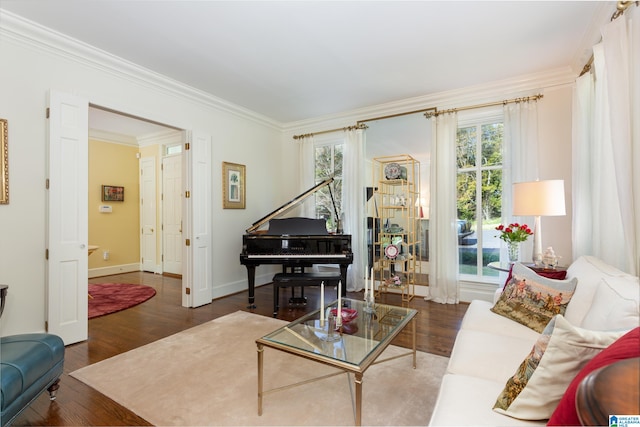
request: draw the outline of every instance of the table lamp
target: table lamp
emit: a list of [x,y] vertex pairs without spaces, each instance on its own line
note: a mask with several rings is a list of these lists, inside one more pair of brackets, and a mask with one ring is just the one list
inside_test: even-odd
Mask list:
[[513,216],[535,216],[534,231],[533,261],[537,266],[541,265],[542,255],[541,216],[558,216],[565,215],[564,180],[545,180],[541,181],[537,181],[517,183],[513,183]]

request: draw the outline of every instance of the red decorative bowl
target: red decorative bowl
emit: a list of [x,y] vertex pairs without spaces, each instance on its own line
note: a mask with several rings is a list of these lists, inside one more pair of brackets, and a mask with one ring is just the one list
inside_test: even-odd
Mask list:
[[[343,307],[341,311],[342,319],[343,324],[351,322],[354,319],[358,316],[358,314],[357,310]],[[333,308],[332,310],[331,308],[331,314],[334,316],[338,315],[337,314],[337,308]]]

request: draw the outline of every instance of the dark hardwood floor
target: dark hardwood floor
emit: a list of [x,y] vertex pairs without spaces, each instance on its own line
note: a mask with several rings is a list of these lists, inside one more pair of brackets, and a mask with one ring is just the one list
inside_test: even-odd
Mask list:
[[[266,316],[272,317],[272,285],[266,285],[256,289],[256,309],[247,310],[247,291],[215,300],[210,304],[194,309],[181,307],[181,279],[145,273],[137,272],[91,279],[90,283],[117,282],[143,284],[154,287],[158,293],[153,298],[135,307],[116,313],[89,320],[89,337],[87,341],[67,346],[65,353],[65,364],[56,401],[50,402],[47,393],[43,393],[15,420],[14,425],[80,426],[133,425],[150,425],[146,421],[122,406],[69,375],[73,371],[211,320],[239,310],[249,311]],[[438,304],[416,297],[408,304],[419,311],[417,318],[417,350],[445,356],[449,356],[462,318],[467,308],[468,304],[450,305]],[[304,308],[289,308],[287,302],[290,293],[288,289],[280,290],[281,304],[278,319],[292,320],[319,306],[319,287],[306,287],[305,292],[308,302]],[[410,347],[410,336],[408,332],[402,332],[393,344],[406,347]],[[400,296],[388,294],[377,301],[401,306]],[[362,293],[348,293],[348,297],[362,299]],[[333,289],[326,289],[327,298],[335,294]]]

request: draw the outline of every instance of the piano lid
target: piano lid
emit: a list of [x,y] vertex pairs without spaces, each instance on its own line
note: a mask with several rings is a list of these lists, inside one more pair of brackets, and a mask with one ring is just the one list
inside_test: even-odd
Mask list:
[[334,181],[333,176],[321,182],[278,208],[257,221],[250,227],[246,231],[247,233],[251,233],[259,229],[263,225],[275,217],[284,213],[303,201],[308,197]]

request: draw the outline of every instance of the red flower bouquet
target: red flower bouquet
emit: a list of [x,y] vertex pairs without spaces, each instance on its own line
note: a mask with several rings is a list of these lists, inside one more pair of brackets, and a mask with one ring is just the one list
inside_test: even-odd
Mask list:
[[495,228],[500,232],[499,238],[503,240],[508,243],[511,242],[521,242],[526,241],[529,236],[533,234],[532,230],[525,224],[512,223],[505,227],[505,226],[501,224]]

